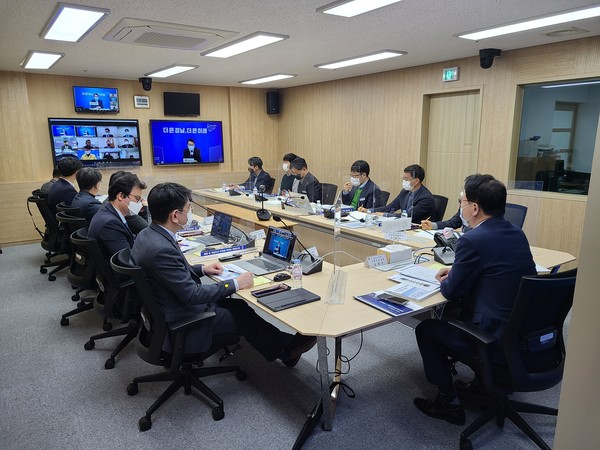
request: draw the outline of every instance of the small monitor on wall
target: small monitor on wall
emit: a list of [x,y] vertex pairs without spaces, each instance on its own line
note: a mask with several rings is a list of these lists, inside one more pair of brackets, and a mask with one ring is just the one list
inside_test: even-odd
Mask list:
[[223,135],[222,122],[218,121],[176,121],[150,120],[150,134],[152,143],[153,161],[154,165],[199,164],[224,163]]
[[200,95],[197,93],[171,92],[163,92],[164,106],[164,115],[169,116],[200,116]]
[[75,112],[118,113],[120,110],[119,106],[118,89],[116,88],[89,87],[85,86],[73,86],[73,95]]

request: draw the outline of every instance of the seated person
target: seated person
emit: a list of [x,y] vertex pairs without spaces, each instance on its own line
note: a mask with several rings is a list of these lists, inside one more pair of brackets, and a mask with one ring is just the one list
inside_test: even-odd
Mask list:
[[187,142],[187,146],[183,151],[183,157],[184,161],[187,159],[194,159],[197,163],[201,162],[201,153],[199,149],[195,147],[195,141],[192,139],[188,139]]
[[112,180],[108,189],[108,202],[101,206],[91,220],[88,231],[89,237],[96,239],[104,256],[108,260],[117,252],[125,248],[132,248],[135,235],[128,226],[125,216],[139,210],[141,206],[142,190],[147,187],[134,173],[125,173]]
[[222,274],[223,268],[219,262],[191,266],[186,260],[177,243],[176,232],[192,222],[191,191],[178,183],[160,183],[149,192],[148,201],[153,221],[147,229],[141,231],[133,246],[131,254],[133,261],[143,269],[157,301],[168,323],[191,317],[201,312],[211,311],[216,313],[216,317],[189,332],[185,344],[185,351],[198,353],[210,349],[213,336],[221,334],[241,334],[260,353],[270,362],[278,358],[288,366],[295,366],[302,353],[316,344],[316,337],[298,335],[294,336],[282,332],[256,314],[242,299],[229,297],[240,289],[253,287],[252,273],[246,272],[234,279],[210,284],[202,284],[201,277]]
[[48,203],[51,214],[56,215],[57,211],[56,207],[59,203],[63,203],[70,207],[74,197],[76,196],[77,192],[75,188],[76,172],[82,168],[82,164],[79,159],[72,157],[63,157],[57,164],[60,175],[59,179],[51,186],[48,192]]
[[[140,231],[148,226],[147,201],[143,197],[140,205],[140,203],[131,204],[129,209],[125,217],[127,221],[127,225],[134,234],[138,234]],[[137,175],[124,171],[116,171],[111,176],[109,180],[109,189],[115,179],[124,174],[130,174],[137,177]],[[108,197],[104,202],[104,203],[108,202]],[[140,184],[143,184],[140,180]]]
[[308,171],[308,167],[304,158],[296,158],[291,164],[291,172],[299,183],[296,189],[291,191],[306,195],[309,201],[315,203],[322,200],[322,186],[318,179]]
[[97,158],[95,154],[91,153],[91,151],[90,149],[86,149],[85,148],[84,153],[81,157],[81,160],[96,160]]
[[99,193],[102,178],[101,172],[97,169],[89,167],[85,167],[77,172],[76,179],[80,189],[80,191],[74,198],[72,202],[72,207],[78,207],[80,211],[80,216],[86,219],[88,228],[92,218],[101,206],[101,202],[94,197]]
[[299,183],[295,178],[291,172],[291,162],[298,157],[298,156],[293,153],[288,153],[282,157],[283,163],[282,168],[285,173],[282,178],[278,192],[279,195],[285,195],[293,189],[294,182]]
[[271,178],[268,172],[262,170],[263,162],[261,158],[255,156],[248,159],[248,163],[249,167],[248,168],[249,176],[244,183],[236,186],[231,184],[230,187],[242,188],[251,191],[255,188],[259,191],[261,191],[261,186],[264,186],[264,192],[269,193],[272,188]]
[[121,148],[134,148],[134,147],[129,141],[129,139],[125,139],[124,138],[123,143],[120,147]]
[[350,205],[356,210],[362,207],[373,209],[379,206],[383,206],[380,199],[381,195],[381,191],[373,181],[369,178],[370,168],[368,163],[363,160],[357,160],[352,165],[350,169],[350,181],[344,184],[342,192],[342,202],[346,205]]
[[[422,183],[425,177],[425,170],[420,166],[415,164],[405,167],[402,179],[402,185],[403,189],[400,193],[390,204],[372,209],[372,212],[381,213],[387,217],[400,217],[404,210],[412,220],[413,223],[420,223],[421,221],[429,218],[435,214],[435,205],[433,197],[431,193]],[[360,211],[366,211],[366,208],[361,208]]]
[[[449,268],[442,268],[435,277],[441,284],[441,292],[450,303],[461,301],[461,320],[497,337],[501,341],[509,317],[523,276],[536,274],[536,269],[527,239],[522,230],[505,220],[506,187],[492,176],[477,174],[467,179],[460,200],[460,217],[473,229],[457,240],[454,264]],[[419,410],[428,416],[459,425],[465,424],[465,414],[456,394],[448,359],[450,355],[457,360],[467,362],[475,350],[463,335],[453,329],[444,319],[426,319],[416,327],[415,332],[427,380],[438,387],[438,393],[435,399],[415,398],[414,403]],[[502,364],[499,352],[495,358]]]
[[52,179],[51,179],[43,184],[40,188],[40,192],[47,195],[49,191],[51,186],[58,180],[61,174],[57,167],[54,167],[52,175]]
[[[455,215],[446,221],[431,222],[430,220],[421,220],[421,228],[424,230],[442,230],[445,228],[451,228],[456,229],[462,226],[462,233],[469,231],[471,228],[461,219],[460,214],[460,206]],[[465,178],[465,184],[470,178],[474,175],[470,175]],[[463,197],[463,192],[462,190],[459,197]]]

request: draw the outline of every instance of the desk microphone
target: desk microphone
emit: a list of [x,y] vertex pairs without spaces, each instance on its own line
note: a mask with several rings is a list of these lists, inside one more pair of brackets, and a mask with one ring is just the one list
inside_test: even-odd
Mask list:
[[[311,263],[307,265],[302,264],[303,275],[308,275],[322,271],[322,266],[323,258],[315,258],[308,250],[300,240],[297,235],[297,234],[292,232],[295,236],[297,241],[308,255],[311,259]],[[274,221],[283,223],[285,227],[289,230],[290,228],[280,216],[273,215],[272,217]]]
[[258,189],[259,195],[260,193],[261,203],[261,208],[256,211],[257,218],[261,221],[267,221],[271,219],[271,213],[267,210],[264,207],[264,195],[266,188],[264,185],[260,185]]
[[[251,239],[244,231],[236,226],[232,223],[231,222],[231,227],[232,227],[241,232],[246,239],[246,241],[247,241],[245,245],[248,247],[254,247],[255,245],[255,239]],[[190,200],[192,204],[199,206],[204,209],[208,213],[209,212],[207,208],[205,206],[198,203],[192,200]]]

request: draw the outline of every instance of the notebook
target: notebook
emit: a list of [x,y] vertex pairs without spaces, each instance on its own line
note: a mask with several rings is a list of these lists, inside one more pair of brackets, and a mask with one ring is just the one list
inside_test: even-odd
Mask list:
[[294,289],[259,298],[257,302],[274,311],[279,311],[319,300],[321,297],[305,289],[301,288],[299,289]]
[[290,266],[296,240],[296,236],[291,231],[270,226],[267,232],[261,257],[237,262],[236,265],[258,276],[283,270]]
[[210,235],[205,235],[197,237],[195,240],[207,246],[224,244],[228,243],[232,221],[232,216],[219,212],[215,212],[212,223]]

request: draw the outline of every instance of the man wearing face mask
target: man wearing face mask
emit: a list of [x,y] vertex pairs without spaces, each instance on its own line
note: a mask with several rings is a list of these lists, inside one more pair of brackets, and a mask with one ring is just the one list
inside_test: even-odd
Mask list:
[[295,159],[299,157],[293,153],[288,153],[283,156],[283,161],[282,168],[284,172],[280,185],[279,192],[278,190],[279,195],[284,195],[293,190],[294,182],[299,183],[291,173],[291,162]]
[[315,203],[322,200],[322,186],[318,179],[313,174],[309,172],[307,164],[304,158],[296,158],[291,164],[291,172],[299,183],[297,188],[293,188],[293,192],[306,195],[311,203]]
[[80,189],[79,193],[73,199],[71,206],[79,208],[80,212],[80,216],[86,219],[88,228],[92,218],[101,206],[101,202],[94,197],[97,195],[100,189],[100,185],[102,180],[102,173],[97,169],[89,167],[84,167],[77,172],[76,179]]
[[199,149],[195,145],[195,141],[192,139],[187,139],[187,147],[183,151],[183,162],[196,162],[201,163],[201,153]]
[[235,334],[244,336],[247,341],[270,362],[278,358],[289,367],[294,367],[301,355],[315,345],[317,339],[311,336],[291,335],[283,332],[261,318],[245,301],[230,297],[238,290],[253,287],[253,276],[249,271],[233,279],[210,284],[202,284],[201,277],[222,274],[223,268],[220,263],[189,265],[177,243],[176,232],[191,222],[192,192],[184,186],[176,183],[163,183],[155,186],[149,193],[148,202],[153,221],[150,226],[140,233],[133,246],[131,257],[144,271],[156,299],[168,323],[183,320],[203,312],[215,312],[215,317],[190,330],[186,336],[185,352],[198,353],[208,350],[212,343],[212,337],[221,334]]
[[[504,184],[489,175],[478,174],[467,178],[462,195],[459,200],[461,221],[473,229],[457,240],[454,263],[451,268],[442,268],[435,277],[441,284],[441,292],[450,303],[460,302],[461,309],[460,316],[461,320],[495,336],[500,344],[522,277],[536,274],[536,269],[527,239],[522,230],[504,219],[507,192]],[[465,423],[464,410],[457,398],[448,361],[450,355],[459,361],[467,362],[475,350],[464,337],[444,320],[428,319],[420,323],[415,330],[427,380],[438,387],[436,399],[414,398],[414,405],[426,415],[460,425]],[[503,364],[498,348],[492,358]],[[469,389],[469,384],[457,381],[456,386]]]
[[[462,233],[467,232],[472,229],[467,225],[465,225],[461,219],[460,212],[460,206],[456,213],[449,219],[445,221],[433,222],[429,220],[421,220],[421,228],[424,230],[442,230],[445,228],[451,228],[456,229],[462,226]],[[472,177],[476,175],[470,175],[465,178],[465,183]],[[461,191],[460,196],[462,198],[464,191]]]
[[237,186],[237,188],[243,187],[246,191],[252,191],[255,187],[260,190],[260,186],[265,186],[265,193],[270,193],[273,187],[270,174],[262,169],[263,165],[262,159],[256,156],[254,156],[248,159],[248,168],[249,176],[245,182]]
[[[425,170],[420,166],[415,164],[405,167],[402,179],[402,184],[403,190],[389,205],[375,208],[371,211],[387,217],[400,217],[403,211],[407,212],[408,216],[412,218],[413,223],[418,223],[429,218],[435,214],[435,205],[433,197],[431,193],[422,183],[425,177]],[[359,210],[364,212],[365,208]]]
[[369,178],[370,168],[368,163],[363,160],[357,160],[352,165],[350,169],[350,181],[344,184],[342,192],[342,203],[352,206],[355,210],[362,208],[374,209],[378,206],[382,206],[380,201],[381,191],[373,181]]
[[92,218],[88,231],[89,236],[96,239],[104,256],[107,260],[115,253],[124,248],[132,248],[135,237],[125,217],[132,214],[136,215],[142,207],[142,190],[147,187],[134,173],[125,172],[111,181],[108,191],[108,202],[102,205]]

